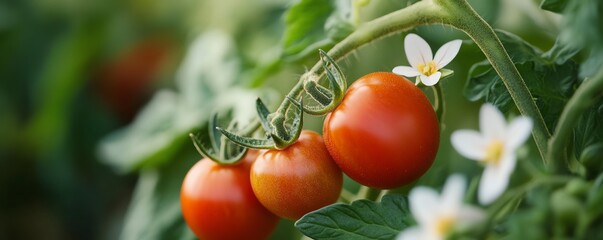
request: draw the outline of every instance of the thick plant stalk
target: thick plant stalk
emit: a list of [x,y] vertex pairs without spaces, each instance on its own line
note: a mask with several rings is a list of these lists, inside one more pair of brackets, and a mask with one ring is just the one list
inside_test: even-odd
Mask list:
[[603,96],[603,68],[593,77],[584,81],[567,103],[562,112],[554,134],[548,143],[549,145],[549,150],[546,156],[547,161],[553,163],[560,168],[567,169],[567,159],[566,150],[571,139],[573,130],[577,122],[584,112]]
[[493,30],[471,7],[465,0],[435,0],[437,4],[443,6],[446,10],[447,15],[443,20],[444,24],[448,24],[463,31],[472,38],[488,59],[494,69],[501,78],[521,114],[532,118],[534,122],[534,127],[532,132],[540,154],[546,164],[559,164],[546,162],[545,155],[547,152],[547,141],[550,137],[550,133],[540,112],[533,98],[522,77],[508,55],[502,44]]
[[[370,42],[388,35],[408,30],[420,25],[433,24],[441,24],[448,25],[461,30],[471,37],[484,53],[504,83],[521,114],[531,117],[534,121],[533,135],[540,154],[544,160],[547,149],[547,141],[550,135],[543,118],[533,99],[524,81],[508,55],[502,44],[492,29],[471,7],[465,0],[424,0],[397,11],[360,25],[358,29],[333,47],[327,54],[336,61],[362,46]],[[287,98],[297,98],[302,94],[305,77],[302,77],[288,94]],[[318,61],[304,76],[315,75],[321,76],[322,72],[322,62]],[[276,112],[282,112],[289,107],[289,101],[283,101]]]

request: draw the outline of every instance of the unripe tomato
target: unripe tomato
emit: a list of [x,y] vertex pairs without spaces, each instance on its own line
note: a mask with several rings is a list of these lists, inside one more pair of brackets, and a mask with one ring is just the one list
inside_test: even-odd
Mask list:
[[409,183],[419,178],[429,169],[436,155],[439,144],[439,124],[433,108],[425,94],[411,82],[405,78],[391,73],[379,72],[366,75],[354,82],[348,89],[344,98],[335,110],[328,114],[324,122],[323,131],[326,145],[331,155],[343,172],[359,183],[370,187],[386,189],[398,187]]
[[251,188],[249,173],[253,161],[257,155],[257,151],[250,151],[240,164],[232,166],[223,166],[205,158],[195,164],[186,175],[181,190],[181,206],[184,217],[188,225],[198,238],[206,240],[215,239],[219,240],[236,239],[267,239],[276,226],[279,218],[266,209],[256,198]]
[[272,212],[281,217],[294,220],[298,219],[305,214],[335,202],[340,194],[343,178],[341,171],[333,161],[324,144],[322,137],[317,133],[311,131],[303,130],[297,142],[283,150],[269,150],[260,154],[251,169],[251,182],[253,190],[262,204]]

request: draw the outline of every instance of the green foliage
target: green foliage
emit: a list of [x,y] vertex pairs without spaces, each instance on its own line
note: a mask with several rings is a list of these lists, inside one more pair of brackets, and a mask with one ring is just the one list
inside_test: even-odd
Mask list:
[[[571,53],[543,54],[550,57],[544,57],[542,52],[524,41],[520,38],[507,32],[499,31],[497,33],[502,42],[523,78],[543,116],[548,128],[552,130],[555,126],[563,107],[571,96],[579,81],[577,76],[578,72],[578,65],[573,61],[559,61],[558,59],[562,59],[566,60]],[[469,74],[469,79],[465,88],[465,95],[469,100],[476,101],[481,99],[494,104],[505,112],[512,108],[514,104],[507,90],[499,76],[491,67],[488,62],[481,62],[472,67]],[[557,56],[557,59],[549,59],[554,56]],[[556,62],[563,62],[561,65]]]
[[598,0],[584,0],[580,1],[568,1],[567,6],[564,12],[564,22],[560,37],[564,43],[575,48],[583,48],[589,50],[589,55],[582,65],[580,71],[580,76],[584,78],[592,76],[600,69],[603,64],[603,2]]
[[[600,120],[603,119],[603,100],[599,101],[582,115],[578,121],[577,126],[574,130],[574,148],[576,159],[580,156],[583,150],[592,145],[599,145],[603,144],[603,122]],[[595,159],[599,162],[603,159],[603,152],[599,152],[595,155],[590,158]]]
[[285,14],[285,22],[286,26],[283,41],[283,54],[286,58],[294,60],[299,59],[314,53],[318,49],[323,49],[328,48],[351,33],[355,29],[348,20],[350,9],[350,1],[332,0],[300,0],[297,4],[293,5]]
[[305,235],[314,239],[392,239],[403,229],[409,226],[411,222],[408,207],[405,198],[400,195],[385,195],[379,203],[366,200],[357,200],[348,205],[340,203],[329,206],[307,214],[295,223],[296,227]]
[[189,239],[196,239],[185,223],[181,213],[179,197],[180,197],[180,187],[186,173],[198,159],[192,156],[187,156],[186,158],[178,159],[168,166],[158,169],[149,169],[141,171],[137,186],[132,199],[130,205],[121,234],[120,239],[145,239],[149,240],[178,239],[184,240]]
[[540,7],[543,9],[554,12],[559,13],[563,12],[563,11],[567,5],[568,0],[543,0],[541,3]]
[[214,108],[223,109],[233,109],[237,114],[236,119],[243,123],[248,122],[250,118],[254,116],[253,106],[250,100],[262,96],[267,99],[272,99],[274,95],[264,92],[236,87],[240,66],[232,41],[226,36],[216,32],[209,32],[195,42],[180,69],[177,78],[177,91],[163,90],[156,93],[151,100],[139,114],[131,125],[107,136],[101,143],[99,148],[102,159],[121,171],[129,171],[145,167],[151,167],[165,162],[179,150],[183,143],[188,143],[188,133],[192,132],[207,122]]
[[528,239],[541,240],[550,239],[550,237],[551,214],[549,210],[550,206],[548,198],[550,196],[548,190],[541,189],[532,192],[531,195],[526,197],[526,201],[524,204],[524,208],[518,210],[505,221],[501,226],[506,239]]

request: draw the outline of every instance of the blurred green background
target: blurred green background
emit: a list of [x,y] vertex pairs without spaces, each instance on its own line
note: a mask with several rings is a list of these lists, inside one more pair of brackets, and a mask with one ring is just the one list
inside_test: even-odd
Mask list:
[[[262,95],[274,105],[295,83],[300,75],[317,61],[318,53],[298,59],[281,61],[285,22],[283,17],[288,7],[297,2],[285,0],[220,1],[200,0],[129,0],[125,1],[107,0],[42,0],[14,1],[0,1],[0,239],[189,239],[194,238],[183,222],[178,204],[179,186],[186,172],[200,157],[187,137],[187,133],[202,128],[211,111],[224,104],[246,110],[245,104]],[[465,41],[457,58],[448,68],[455,70],[455,75],[442,82],[447,104],[441,146],[435,164],[419,184],[435,185],[441,183],[449,172],[478,172],[479,167],[461,158],[450,146],[449,137],[452,130],[460,128],[476,128],[479,103],[467,101],[462,93],[470,66],[485,57],[471,41]],[[538,9],[539,1],[511,0],[471,0],[471,4],[493,26],[515,33],[545,51],[551,47],[559,30],[560,17]],[[350,55],[340,65],[350,82],[370,72],[389,71],[395,66],[407,64],[403,49],[403,33],[373,42]],[[430,42],[433,50],[453,39],[469,39],[463,34],[447,27],[427,26],[413,30]],[[407,1],[375,0],[361,10],[360,20],[367,21],[407,5]],[[273,239],[290,239],[299,236],[291,222],[283,221]],[[305,128],[320,131],[323,118],[307,116]],[[358,187],[348,180],[347,185],[350,189]]]

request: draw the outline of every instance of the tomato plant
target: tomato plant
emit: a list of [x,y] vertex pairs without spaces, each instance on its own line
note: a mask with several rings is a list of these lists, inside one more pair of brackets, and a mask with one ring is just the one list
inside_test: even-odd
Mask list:
[[309,212],[335,202],[340,194],[343,180],[341,171],[333,161],[326,148],[323,140],[319,134],[315,132],[303,130],[297,142],[283,150],[270,150],[260,154],[251,169],[251,183],[254,193],[263,205],[278,216],[290,219],[297,219]]
[[266,239],[274,229],[278,221],[278,217],[274,215],[264,208],[255,196],[251,188],[249,173],[253,161],[258,153],[251,150],[239,164],[231,166],[223,166],[205,158],[195,164],[187,174],[183,182],[181,192],[181,206],[184,217],[188,225],[199,239]]
[[393,188],[410,183],[424,174],[430,167],[436,155],[439,143],[439,127],[436,115],[429,101],[423,92],[411,82],[404,78],[391,73],[377,72],[362,77],[351,85],[339,106],[326,117],[323,128],[325,142],[330,153],[335,161],[347,175],[361,184],[378,188]]

